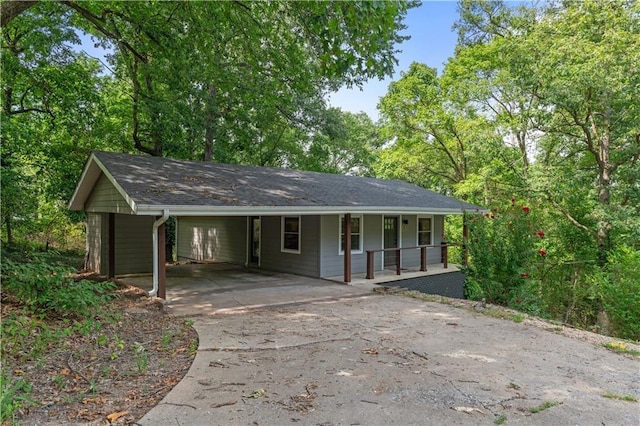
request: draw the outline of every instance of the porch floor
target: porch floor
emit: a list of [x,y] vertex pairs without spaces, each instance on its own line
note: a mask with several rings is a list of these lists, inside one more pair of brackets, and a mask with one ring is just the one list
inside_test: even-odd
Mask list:
[[[448,268],[444,268],[443,264],[429,264],[427,267],[427,271],[421,271],[417,268],[406,268],[401,269],[401,275],[397,275],[396,272],[395,267],[386,269],[381,271],[374,271],[374,279],[366,279],[366,273],[352,274],[350,285],[376,284],[376,285],[413,278],[434,275],[459,271],[459,266],[454,264],[448,264]],[[344,283],[344,275],[327,277],[325,279],[336,282]]]

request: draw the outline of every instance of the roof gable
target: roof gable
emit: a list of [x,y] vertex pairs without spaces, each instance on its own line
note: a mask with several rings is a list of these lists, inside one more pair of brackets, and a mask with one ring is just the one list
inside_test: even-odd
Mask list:
[[70,205],[70,209],[83,210],[85,202],[97,180],[96,167],[109,179],[128,202],[134,212],[140,214],[147,211],[151,214],[163,209],[171,209],[174,213],[199,211],[203,214],[226,211],[245,212],[258,209],[273,211],[321,212],[326,211],[394,211],[413,210],[423,212],[461,213],[465,210],[475,210],[479,207],[402,181],[298,171],[286,169],[175,160],[165,158],[101,152],[94,152],[89,159]]

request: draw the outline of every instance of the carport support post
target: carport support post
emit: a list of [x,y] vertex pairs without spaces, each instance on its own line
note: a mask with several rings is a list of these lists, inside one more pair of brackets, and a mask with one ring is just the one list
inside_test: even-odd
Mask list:
[[107,278],[114,278],[115,274],[115,213],[108,213],[108,263]]
[[158,247],[158,288],[157,297],[161,298],[166,300],[166,246],[165,244],[166,240],[165,223],[162,223],[158,228],[158,237],[157,241]]
[[344,283],[351,283],[351,214],[344,214],[344,226],[343,224],[344,232]]

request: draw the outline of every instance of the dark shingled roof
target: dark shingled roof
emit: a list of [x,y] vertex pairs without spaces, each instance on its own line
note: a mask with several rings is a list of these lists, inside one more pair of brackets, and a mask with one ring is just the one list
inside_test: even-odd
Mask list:
[[286,169],[175,160],[165,158],[102,152],[94,152],[95,157],[101,162],[115,180],[136,204],[152,206],[180,206],[309,207],[395,207],[439,210],[474,211],[481,208],[403,181],[329,174]]

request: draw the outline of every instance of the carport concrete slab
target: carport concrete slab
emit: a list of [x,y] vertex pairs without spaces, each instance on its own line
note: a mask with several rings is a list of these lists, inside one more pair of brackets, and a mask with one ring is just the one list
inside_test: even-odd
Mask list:
[[[186,264],[167,267],[167,311],[176,316],[195,316],[243,312],[267,307],[354,297],[372,293],[373,284],[361,283],[354,285],[339,284],[332,282],[289,274],[270,272],[221,263]],[[150,291],[152,287],[152,276],[133,276],[118,278],[122,282]]]

